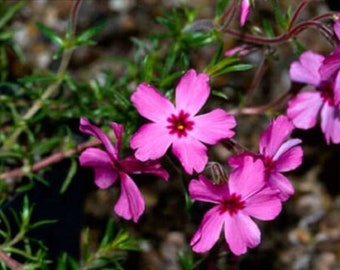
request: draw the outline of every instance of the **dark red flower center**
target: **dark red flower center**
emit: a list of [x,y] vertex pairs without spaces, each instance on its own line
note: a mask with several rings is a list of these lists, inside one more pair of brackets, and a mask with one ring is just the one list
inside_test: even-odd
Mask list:
[[233,193],[228,198],[224,198],[221,202],[220,204],[221,206],[221,211],[224,212],[229,212],[230,215],[234,215],[235,214],[240,210],[241,210],[245,207],[245,203],[242,200],[240,195]]
[[324,100],[326,102],[331,106],[334,106],[334,83],[332,82],[323,82],[320,88],[321,92],[321,96]]
[[175,134],[179,137],[186,136],[188,131],[192,130],[194,125],[194,121],[189,120],[189,114],[184,112],[182,109],[177,115],[172,114],[171,116],[167,118],[168,123],[170,124],[166,127],[169,129],[169,133],[171,134]]
[[266,173],[270,174],[269,173],[276,167],[275,161],[272,161],[274,160],[270,157],[265,157],[264,156],[263,161],[265,168]]

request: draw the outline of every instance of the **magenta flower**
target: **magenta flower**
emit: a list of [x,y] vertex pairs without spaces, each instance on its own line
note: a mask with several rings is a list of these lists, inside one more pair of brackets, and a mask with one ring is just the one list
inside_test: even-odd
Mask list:
[[189,70],[181,79],[176,88],[175,95],[175,106],[166,98],[150,85],[143,83],[138,86],[136,92],[132,95],[131,100],[141,115],[153,122],[142,125],[133,136],[130,142],[131,148],[136,149],[135,155],[137,159],[142,161],[158,159],[163,156],[171,145],[173,154],[179,159],[185,170],[188,174],[192,174],[193,171],[200,172],[204,169],[208,159],[207,154],[207,147],[203,144],[216,144],[219,140],[232,137],[234,133],[231,129],[236,125],[234,117],[221,109],[216,109],[203,115],[196,115],[205,103],[210,93],[210,89],[208,84],[209,78],[205,73],[198,74],[193,70]]
[[123,126],[111,121],[110,125],[116,137],[116,141],[113,145],[108,136],[102,132],[99,128],[93,125],[85,118],[81,118],[80,123],[80,131],[95,137],[103,143],[105,150],[94,148],[88,148],[83,151],[79,158],[80,164],[83,166],[93,167],[95,175],[95,183],[100,189],[105,189],[111,186],[120,178],[121,193],[118,200],[114,207],[114,210],[117,215],[127,220],[131,219],[136,223],[144,211],[145,205],[143,197],[138,188],[128,174],[140,174],[142,173],[155,175],[167,180],[169,176],[167,172],[161,166],[157,161],[142,162],[134,158],[133,156],[122,159],[119,158],[123,130]]
[[260,138],[259,151],[266,169],[266,177],[267,183],[271,188],[280,190],[280,199],[284,201],[288,199],[294,192],[294,188],[290,182],[282,173],[296,169],[302,163],[303,151],[301,147],[296,145],[301,143],[300,139],[287,139],[290,135],[294,128],[292,124],[286,116],[280,116],[275,119],[272,122],[263,133]]
[[251,5],[250,4],[250,0],[242,0],[241,3],[240,10],[241,8],[240,17],[240,25],[243,26],[244,26],[248,18],[250,13],[250,9]]
[[259,153],[255,154],[250,152],[245,152],[237,156],[233,156],[228,159],[229,165],[235,168],[236,167],[244,166],[244,160],[246,156],[252,156],[255,158],[260,158],[265,166],[265,179],[268,186],[273,189],[280,190],[279,197],[282,201],[286,201],[294,192],[294,188],[291,183],[282,173],[296,169],[301,164],[303,155],[302,148],[297,145],[301,143],[301,139],[291,139],[287,140],[293,130],[294,127],[286,116],[279,116],[271,122],[271,123],[261,135],[259,145]]
[[[340,67],[339,59],[340,55],[340,45],[338,45],[333,52],[329,55],[325,57],[319,70],[322,80],[325,81],[329,80],[332,77],[336,77],[335,80],[335,88],[337,89],[335,92],[335,97],[336,104],[339,104],[340,100],[339,87],[340,89],[340,71],[339,73]],[[339,42],[340,40],[340,19],[338,19],[335,23],[333,27],[334,32]]]
[[190,243],[194,251],[199,253],[209,251],[217,241],[223,228],[226,242],[227,242],[231,251],[236,255],[244,254],[248,248],[256,247],[260,242],[261,233],[258,227],[251,217],[261,220],[272,220],[281,212],[281,202],[277,195],[278,192],[266,186],[264,175],[265,171],[262,161],[258,159],[255,161],[249,156],[244,159],[244,165],[235,169],[231,172],[228,183],[218,185],[214,184],[204,176],[200,176],[198,180],[192,180],[189,185],[189,192],[192,199],[215,204],[204,216],[200,226],[194,235]]
[[319,113],[321,117],[321,128],[324,134],[327,143],[340,143],[340,111],[337,99],[340,99],[340,80],[338,76],[324,75],[329,79],[323,80],[319,71],[322,67],[324,59],[324,56],[308,51],[302,54],[298,62],[293,62],[290,68],[290,76],[293,81],[304,83],[314,86],[314,91],[303,92],[299,94],[288,103],[287,115],[292,121],[297,128],[306,129],[314,127],[317,121]]
[[[340,56],[340,45],[338,45],[332,53],[324,58],[323,62],[319,69],[320,77],[321,77],[321,81],[326,82],[330,82],[332,83],[333,93],[334,97],[333,97],[335,105],[339,107],[340,101],[340,60],[339,62]],[[335,23],[333,27],[334,32],[338,39],[339,42],[340,40],[340,19],[338,19]]]

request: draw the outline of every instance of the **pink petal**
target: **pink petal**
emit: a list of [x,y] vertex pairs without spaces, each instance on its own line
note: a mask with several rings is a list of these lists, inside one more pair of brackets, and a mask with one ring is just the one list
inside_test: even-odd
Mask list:
[[268,186],[273,189],[276,190],[280,190],[279,197],[281,201],[285,201],[289,199],[294,193],[294,188],[290,181],[283,175],[281,173],[277,172],[273,172],[269,175],[268,180]]
[[259,158],[253,153],[248,151],[244,151],[239,154],[235,155],[229,157],[227,162],[231,167],[236,168],[240,166],[244,166],[245,157],[248,156],[254,159]]
[[120,151],[121,147],[122,139],[122,135],[124,132],[124,127],[118,123],[112,122],[111,121],[110,126],[113,130],[116,138],[116,148],[118,152]]
[[228,57],[236,55],[240,57],[245,56],[250,52],[249,46],[247,45],[240,45],[227,50],[226,52],[225,50],[224,56]]
[[213,203],[218,204],[222,198],[229,194],[229,189],[227,184],[214,185],[211,181],[202,175],[200,175],[198,180],[191,180],[189,184],[189,191],[190,197],[194,200]]
[[109,156],[105,151],[95,148],[87,148],[80,154],[79,159],[81,166],[98,167],[112,167],[112,162]]
[[113,168],[104,168],[96,167],[94,168],[95,178],[95,183],[99,188],[104,189],[108,188],[109,187],[115,183],[118,177],[118,173],[117,171],[112,169]]
[[299,139],[290,139],[288,140],[282,144],[281,145],[273,157],[272,157],[274,161],[278,160],[281,156],[282,155],[287,151],[292,148],[298,145],[303,141]]
[[100,189],[105,189],[112,185],[117,179],[118,175],[117,171],[112,168],[112,162],[110,158],[106,152],[99,149],[93,148],[88,148],[80,154],[79,159],[81,166],[86,166],[94,168],[95,176],[95,183]]
[[336,105],[339,105],[340,103],[340,71],[339,71],[336,76],[336,77],[334,81],[333,91],[334,93],[334,101]]
[[325,136],[326,141],[328,144],[331,143],[336,143],[334,144],[340,143],[340,112],[339,108],[332,106],[328,105],[326,102],[321,111],[321,128]]
[[223,224],[224,220],[224,216],[220,214],[219,207],[217,206],[208,211],[204,216],[200,226],[194,235],[190,243],[194,252],[201,253],[206,252],[210,250],[214,245],[217,241],[219,239]]
[[[283,152],[282,153],[277,159],[273,159],[275,160],[275,169],[280,172],[285,172],[290,171],[295,169],[299,166],[301,165],[303,156],[303,151],[301,147],[297,146],[293,147],[291,147]],[[286,147],[284,146],[293,140],[289,140],[288,142],[282,145],[282,147]]]
[[132,219],[136,223],[144,211],[145,207],[144,199],[138,188],[131,178],[125,173],[120,173],[121,185],[121,191],[120,196],[117,202],[114,207],[116,214],[125,219],[128,220]]
[[311,128],[315,126],[320,109],[323,103],[323,100],[319,92],[305,92],[297,95],[294,99],[290,100],[288,104],[287,115],[291,120],[296,127],[303,129],[307,129]]
[[289,70],[291,80],[294,81],[308,84],[316,86],[320,85],[321,79],[319,72],[319,69],[322,64],[324,57],[311,51],[307,51],[303,53],[302,53],[299,59],[299,61],[293,62],[290,67],[290,72]]
[[149,159],[155,160],[163,156],[171,144],[173,140],[174,136],[170,135],[166,127],[160,124],[156,123],[150,123],[142,125],[139,129],[132,137],[130,141],[130,146],[132,149],[136,149],[135,156],[138,160],[145,161]]
[[208,113],[194,117],[193,120],[195,123],[194,130],[190,131],[190,135],[203,142],[209,144],[216,144],[219,140],[227,138],[231,138],[234,134],[234,133],[231,129],[235,127],[236,123],[235,118],[231,115],[221,109],[216,109]]
[[178,111],[182,110],[189,113],[193,116],[200,110],[205,103],[210,93],[209,79],[208,75],[203,73],[197,74],[195,70],[190,69],[181,79],[176,88],[175,96],[176,102],[176,108]]
[[167,117],[174,113],[175,111],[173,104],[166,98],[162,95],[154,88],[146,83],[141,83],[143,84],[138,85],[137,89],[131,97],[131,100],[134,105],[139,113],[139,114],[148,119],[155,122],[166,122]]
[[333,27],[335,33],[339,41],[340,39],[340,19],[338,18]]
[[192,174],[194,171],[198,173],[203,171],[208,161],[207,150],[206,146],[195,139],[190,137],[185,137],[187,138],[182,138],[177,140],[173,142],[172,149],[173,154],[178,158],[185,170],[187,174]]
[[234,193],[242,195],[242,199],[247,197],[255,192],[259,191],[265,184],[264,177],[264,167],[263,162],[259,159],[255,160],[249,156],[245,156],[243,165],[236,168],[230,173],[229,179],[229,183],[230,193]]
[[250,12],[250,1],[248,0],[242,0],[241,5],[240,21],[240,25],[243,26],[244,26],[249,16]]
[[260,220],[272,220],[277,217],[281,210],[282,206],[280,198],[278,197],[279,191],[268,187],[266,187],[259,192],[254,194],[253,196],[249,197],[246,203],[246,208],[242,210],[246,214]]
[[289,136],[292,131],[294,127],[287,117],[282,115],[272,121],[271,123],[263,133],[261,136],[259,146],[260,144],[260,153],[267,157],[273,157],[283,142]]
[[94,136],[102,142],[111,158],[115,160],[118,159],[118,149],[113,146],[108,136],[104,133],[97,127],[89,122],[87,118],[83,117],[81,117],[80,122],[80,128],[79,126],[80,131],[86,134]]
[[228,244],[231,251],[236,255],[242,255],[247,251],[247,247],[253,248],[259,245],[261,240],[261,233],[257,225],[252,221],[250,217],[241,213],[239,213],[232,216],[226,215],[225,216],[224,230],[225,238]]
[[322,80],[325,81],[329,80],[330,78],[334,76],[334,74],[338,72],[340,68],[340,64],[339,60],[340,54],[340,46],[338,45],[334,51],[324,59],[323,63],[320,68],[319,71]]
[[168,172],[164,169],[163,169],[161,165],[158,161],[154,160],[149,160],[145,162],[142,162],[134,157],[128,157],[123,160],[122,159],[120,163],[123,167],[125,171],[126,172],[130,174],[150,174],[155,175],[165,180],[168,180],[169,176]]

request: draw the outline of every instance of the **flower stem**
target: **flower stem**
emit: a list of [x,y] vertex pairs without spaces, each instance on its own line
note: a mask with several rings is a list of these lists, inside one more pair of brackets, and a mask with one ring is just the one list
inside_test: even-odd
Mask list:
[[18,270],[23,269],[22,265],[18,262],[12,258],[10,257],[4,252],[0,250],[0,260],[4,262],[11,270]]
[[294,95],[298,93],[301,89],[301,85],[299,84],[294,85],[296,86],[292,85],[294,86],[288,91],[284,93],[276,99],[265,105],[254,107],[237,108],[233,110],[232,110],[228,112],[234,115],[240,115],[245,114],[249,115],[254,114],[262,114],[278,106],[282,103],[286,101],[289,97]]
[[36,172],[44,168],[60,161],[65,158],[67,158],[75,154],[80,152],[86,148],[96,146],[101,144],[102,143],[98,140],[95,140],[87,142],[78,145],[76,148],[63,151],[56,153],[53,154],[43,159],[36,163],[31,166],[25,166],[18,168],[12,170],[5,173],[0,174],[0,180],[3,179],[19,178],[32,172]]
[[262,57],[261,61],[258,65],[258,67],[255,74],[253,79],[246,94],[244,104],[247,105],[248,105],[252,98],[254,93],[258,87],[265,72],[266,68],[266,62],[265,57]]

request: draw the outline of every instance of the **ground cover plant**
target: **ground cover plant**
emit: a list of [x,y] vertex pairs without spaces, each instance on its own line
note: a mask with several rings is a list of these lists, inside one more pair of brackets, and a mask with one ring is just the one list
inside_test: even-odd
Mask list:
[[0,3],[0,261],[2,269],[339,269],[340,214],[339,185],[337,170],[340,154],[340,67],[339,60],[340,20],[335,3],[320,1],[237,0],[195,1],[121,1],[117,0],[19,1],[5,0]]

